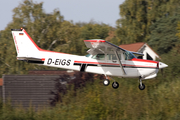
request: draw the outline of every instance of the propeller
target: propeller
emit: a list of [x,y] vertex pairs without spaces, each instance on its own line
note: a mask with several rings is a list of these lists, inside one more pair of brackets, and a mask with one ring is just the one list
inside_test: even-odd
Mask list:
[[161,73],[164,78],[164,73],[163,69],[161,69]]
[[159,69],[161,69],[161,73],[164,78],[164,75],[163,68],[168,67],[168,65],[164,63],[160,62],[159,63]]

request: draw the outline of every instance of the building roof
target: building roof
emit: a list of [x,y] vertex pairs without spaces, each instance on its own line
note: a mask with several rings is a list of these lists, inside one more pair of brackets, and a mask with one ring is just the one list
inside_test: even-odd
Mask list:
[[3,84],[3,80],[4,79],[0,78],[0,86],[4,85]]
[[118,46],[124,49],[129,51],[138,52],[141,47],[146,43],[143,42],[138,42],[140,43],[127,44]]

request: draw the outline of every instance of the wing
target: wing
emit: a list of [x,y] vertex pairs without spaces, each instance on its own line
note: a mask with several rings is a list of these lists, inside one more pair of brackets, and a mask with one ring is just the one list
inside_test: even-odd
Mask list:
[[104,49],[106,48],[110,48],[116,51],[117,50],[119,50],[126,51],[126,50],[115,45],[111,43],[101,39],[95,39],[91,40],[84,40],[85,44],[88,48],[90,48],[87,52],[90,54],[94,55],[98,53],[104,53],[105,52]]
[[[87,52],[90,54],[95,55],[99,53],[105,53],[104,48],[107,47],[105,48],[110,48],[114,50],[115,52],[117,50],[128,51],[124,49],[111,43],[101,39],[93,39],[91,40],[84,40],[85,44],[88,48],[90,48]],[[136,56],[143,56],[144,54],[136,52],[130,52],[132,53]]]

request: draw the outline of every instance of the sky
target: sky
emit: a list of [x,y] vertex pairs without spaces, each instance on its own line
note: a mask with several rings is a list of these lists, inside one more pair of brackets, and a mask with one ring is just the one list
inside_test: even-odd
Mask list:
[[[120,18],[119,11],[120,13],[119,6],[119,5],[123,3],[126,0],[33,0],[33,2],[37,2],[37,3],[41,2],[45,3],[43,5],[43,9],[44,9],[46,13],[52,13],[54,9],[59,9],[61,14],[64,18],[64,19],[69,21],[71,20],[74,22],[72,23],[81,22],[89,22],[93,20],[94,21],[98,23],[104,23],[110,25],[114,27],[116,26],[116,20]],[[12,17],[13,13],[12,10],[19,5],[19,3],[23,2],[23,0],[0,0],[0,30],[4,30],[8,23],[9,23],[12,21]]]

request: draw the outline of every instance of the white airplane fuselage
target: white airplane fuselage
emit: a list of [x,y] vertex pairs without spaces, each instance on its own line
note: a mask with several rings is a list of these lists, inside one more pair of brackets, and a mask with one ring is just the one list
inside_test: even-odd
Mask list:
[[[157,74],[159,69],[162,68],[167,67],[167,65],[163,63],[155,61],[139,59],[135,58],[128,60],[123,59],[123,54],[121,54],[122,59],[118,62],[117,60],[108,60],[107,57],[108,54],[105,53],[105,58],[102,60],[95,59],[91,57],[89,57],[74,55],[63,53],[44,50],[38,47],[24,29],[19,30],[15,29],[12,29],[12,33],[17,53],[17,59],[31,63],[35,63],[41,65],[45,65],[45,66],[61,68],[65,69],[69,69],[78,71],[94,73],[98,74],[102,74],[110,76],[129,77],[140,77],[143,79],[150,79],[156,77]],[[91,43],[93,45],[97,45],[92,43]]]
[[[158,70],[159,70],[158,67],[159,62],[147,60],[137,59],[135,58],[131,60],[121,60],[123,66],[126,73],[127,74],[124,74],[120,67],[118,63],[108,62],[105,60],[98,60],[91,58],[83,56],[73,55],[61,53],[46,51],[40,51],[34,56],[29,57],[25,56],[19,56],[17,57],[18,59],[23,60],[27,59],[28,62],[36,63],[36,57],[39,61],[40,58],[42,62],[40,63],[37,62],[37,64],[45,65],[45,66],[61,68],[65,69],[69,69],[78,71],[94,73],[99,74],[103,74],[111,76],[128,77],[135,77],[144,76],[144,77],[148,76],[152,74],[157,74]],[[31,60],[30,61],[31,58],[35,58]]]

